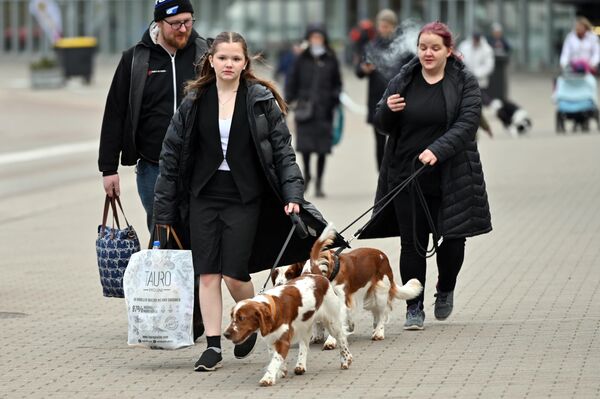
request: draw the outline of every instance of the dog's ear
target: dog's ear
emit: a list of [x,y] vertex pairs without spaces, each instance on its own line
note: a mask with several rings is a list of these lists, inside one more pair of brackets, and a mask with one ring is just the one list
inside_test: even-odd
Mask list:
[[274,322],[271,312],[271,309],[269,305],[265,303],[260,303],[260,305],[257,309],[257,313],[259,326],[262,336],[265,336],[271,332],[273,328]]
[[278,276],[279,272],[278,268],[276,268],[272,271],[271,276],[271,280],[273,285],[275,285],[276,280]]
[[298,262],[293,264],[292,264],[290,268],[288,270],[290,275],[288,279],[289,280],[299,277],[301,275],[304,265],[305,262]]

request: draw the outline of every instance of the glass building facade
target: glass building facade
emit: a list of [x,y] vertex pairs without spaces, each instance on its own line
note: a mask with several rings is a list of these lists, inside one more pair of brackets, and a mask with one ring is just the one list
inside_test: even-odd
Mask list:
[[[447,22],[460,41],[476,30],[487,35],[493,22],[502,23],[506,36],[513,48],[513,66],[534,70],[551,68],[556,64],[562,41],[572,26],[576,8],[568,2],[555,0],[191,0],[195,9],[196,29],[202,36],[213,36],[222,30],[233,30],[242,33],[248,41],[252,51],[271,55],[287,43],[302,39],[307,23],[325,23],[336,50],[342,52],[348,47],[348,31],[361,19],[374,17],[381,8],[391,8],[397,12],[402,20],[409,18],[418,24],[434,20]],[[118,53],[137,42],[152,18],[154,0],[54,0],[60,7],[63,36],[97,36],[100,53]],[[4,37],[0,44],[0,55],[21,53],[32,54],[49,51],[51,46],[37,22],[29,12],[30,0],[0,0],[0,30]]]

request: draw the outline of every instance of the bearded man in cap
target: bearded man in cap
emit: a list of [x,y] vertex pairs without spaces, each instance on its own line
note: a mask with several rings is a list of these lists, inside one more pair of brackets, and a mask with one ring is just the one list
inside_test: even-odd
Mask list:
[[[136,165],[136,180],[138,193],[146,213],[148,229],[152,232],[154,189],[159,171],[158,163],[164,137],[173,115],[184,97],[184,87],[187,81],[195,79],[198,65],[202,57],[208,50],[208,44],[193,28],[193,8],[189,0],[155,0],[154,20],[136,45],[124,51],[115,73],[107,98],[101,131],[98,165],[103,177],[104,191],[111,197],[120,195],[120,179],[117,171],[119,162],[124,166]],[[194,340],[202,334],[204,330],[197,299],[198,290],[196,289],[194,316]],[[183,242],[184,247],[189,248],[186,226],[179,226],[177,230]]]
[[196,65],[208,49],[207,43],[194,29],[193,8],[189,0],[155,0],[154,20],[136,45],[123,52],[120,62],[116,70],[107,98],[101,131],[98,166],[103,176],[104,191],[111,197],[120,195],[120,180],[117,172],[119,161],[124,166],[136,165],[137,187],[140,198],[146,212],[148,229],[152,231],[154,188],[158,173],[158,162],[163,140],[171,119],[183,98],[185,83],[196,77]]

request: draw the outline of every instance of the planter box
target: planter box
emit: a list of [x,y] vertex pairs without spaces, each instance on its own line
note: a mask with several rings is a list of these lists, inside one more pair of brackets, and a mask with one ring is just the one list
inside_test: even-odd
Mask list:
[[48,89],[59,88],[64,86],[64,78],[62,69],[59,67],[48,69],[34,69],[30,70],[31,84],[32,89]]

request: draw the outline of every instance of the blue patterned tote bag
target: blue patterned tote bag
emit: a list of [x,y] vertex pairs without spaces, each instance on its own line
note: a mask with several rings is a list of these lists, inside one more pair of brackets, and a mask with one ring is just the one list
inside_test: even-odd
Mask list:
[[[140,243],[137,234],[125,216],[121,202],[118,196],[112,198],[107,195],[105,201],[102,224],[98,226],[98,236],[96,242],[96,248],[98,265],[103,294],[106,297],[113,297],[124,298],[122,279],[131,256],[134,253],[140,251]],[[118,204],[126,224],[125,228],[120,227],[119,219],[116,205]],[[109,210],[112,210],[112,218],[113,222],[112,226],[107,226]]]

